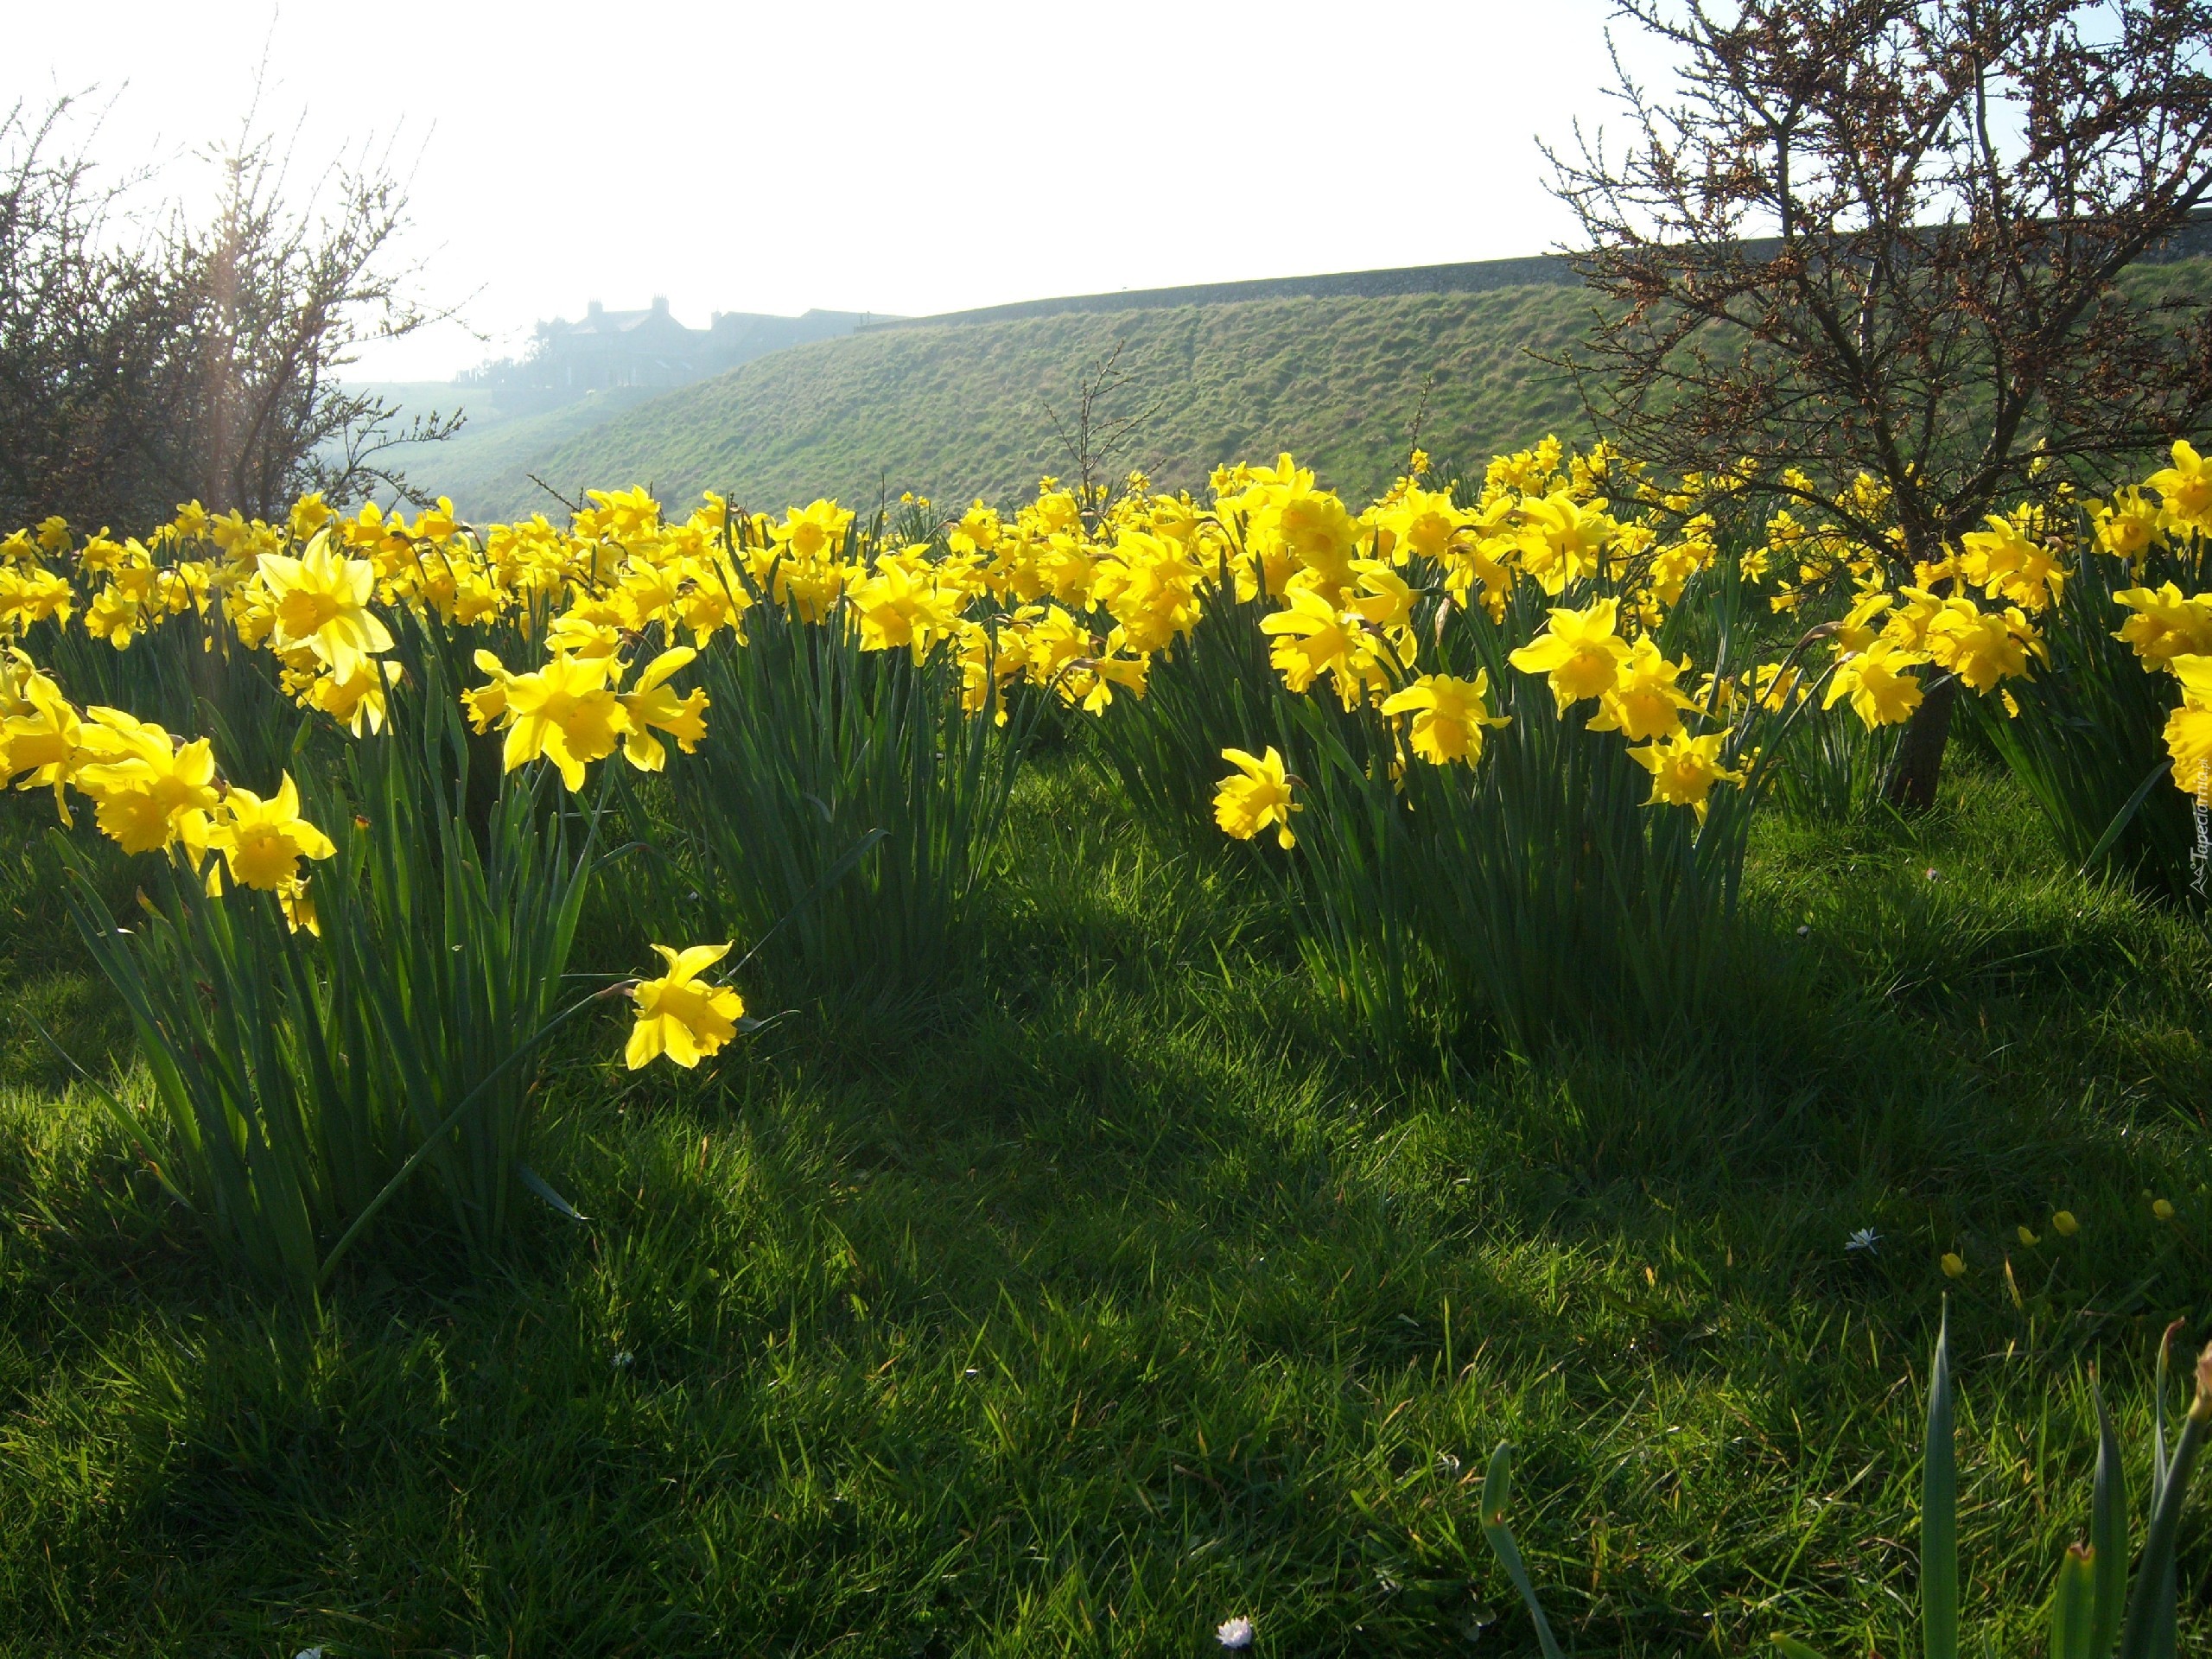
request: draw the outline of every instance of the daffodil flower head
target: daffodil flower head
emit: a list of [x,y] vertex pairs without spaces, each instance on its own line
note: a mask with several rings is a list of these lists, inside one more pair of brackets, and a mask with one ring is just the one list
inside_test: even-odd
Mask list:
[[510,772],[541,756],[553,761],[571,793],[582,789],[588,766],[610,755],[630,728],[630,716],[608,682],[618,661],[612,657],[575,658],[556,654],[538,672],[509,677],[505,683],[506,710],[512,717],[503,750],[504,768]]
[[1718,782],[1741,784],[1745,773],[1726,768],[1720,762],[1723,734],[1694,736],[1679,733],[1630,752],[1629,755],[1653,775],[1653,791],[1646,804],[1691,806],[1701,823],[1707,815],[1710,791]]
[[1523,672],[1546,674],[1560,715],[1580,701],[1601,696],[1618,683],[1621,664],[1630,656],[1630,646],[1616,633],[1618,602],[1608,596],[1580,611],[1566,608],[1552,608],[1546,631],[1508,657],[1511,665]]
[[334,672],[316,676],[302,701],[328,715],[357,737],[381,732],[388,713],[388,690],[401,677],[399,664],[365,656],[356,658],[353,673],[341,677]]
[[1675,735],[1682,730],[1681,713],[1696,706],[1676,686],[1679,677],[1689,665],[1688,661],[1669,662],[1649,638],[1638,639],[1619,669],[1614,685],[1602,695],[1600,712],[1589,721],[1591,730],[1619,731],[1631,741]]
[[665,682],[696,658],[696,651],[679,645],[662,652],[646,666],[633,690],[618,696],[630,726],[623,739],[624,755],[630,764],[643,771],[659,772],[665,766],[665,749],[654,732],[664,731],[675,738],[683,753],[693,753],[706,734],[704,713],[710,702],[704,689],[695,689],[681,697]]
[[736,1033],[738,1021],[743,1017],[743,1001],[734,988],[707,984],[698,976],[728,954],[730,944],[690,946],[680,950],[657,944],[652,948],[664,961],[669,971],[660,978],[641,981],[630,993],[636,1005],[636,1019],[626,1048],[626,1062],[630,1070],[640,1069],[662,1054],[687,1070],[719,1050]]
[[2181,685],[2183,700],[2170,713],[2163,734],[2172,764],[2172,776],[2176,785],[2203,804],[2212,804],[2212,655],[2190,654],[2175,656],[2165,664]]
[[195,854],[207,846],[210,812],[220,800],[213,784],[215,764],[208,739],[177,746],[163,728],[111,708],[95,707],[88,711],[92,723],[81,731],[85,749],[99,759],[78,769],[72,781],[95,801],[99,828],[130,854],[161,850],[181,840]]
[[1357,632],[1363,619],[1340,612],[1332,598],[1303,578],[1292,585],[1287,607],[1261,619],[1261,630],[1275,640],[1270,653],[1271,664],[1281,674],[1286,688],[1294,694],[1304,694],[1319,675],[1328,672],[1342,683],[1362,682],[1363,659],[1370,655]]
[[394,642],[383,623],[367,607],[375,586],[375,568],[370,561],[347,558],[338,553],[327,530],[316,534],[300,557],[272,553],[260,556],[258,578],[271,597],[274,622],[272,641],[279,650],[305,645],[341,680],[352,677],[361,657],[391,650]]
[[1271,824],[1277,827],[1279,844],[1287,850],[1296,844],[1289,823],[1290,814],[1304,809],[1292,800],[1292,785],[1281,754],[1272,745],[1259,758],[1236,747],[1224,749],[1222,755],[1239,770],[1219,783],[1214,804],[1217,822],[1226,834],[1241,840],[1250,840]]
[[0,723],[0,741],[4,741],[5,773],[23,789],[47,785],[54,790],[58,816],[65,825],[71,823],[64,790],[87,758],[83,743],[83,725],[75,709],[44,675],[33,675],[20,690],[20,709]]
[[1567,584],[1597,570],[1619,525],[1605,512],[1608,504],[1602,496],[1581,504],[1566,493],[1555,493],[1542,498],[1523,500],[1522,510],[1524,526],[1519,538],[1522,565],[1548,594],[1560,594]]
[[1472,766],[1483,753],[1484,728],[1508,725],[1510,717],[1491,715],[1487,703],[1487,671],[1478,669],[1471,680],[1436,674],[1424,675],[1383,702],[1380,711],[1387,715],[1412,715],[1409,741],[1416,756],[1440,766],[1459,761]]
[[2028,655],[2037,639],[2020,611],[1982,611],[1964,597],[1948,600],[1929,624],[1923,645],[1931,660],[1979,692],[1987,692],[2002,679],[2024,675],[2028,671]]
[[2146,666],[2163,666],[2179,656],[2212,654],[2212,594],[2185,597],[2171,580],[2157,589],[2139,586],[2114,593],[2112,601],[2132,613],[2113,637],[2130,645]]
[[2147,486],[2159,493],[2165,520],[2185,531],[2212,528],[2212,469],[2188,442],[2176,441],[2171,450],[2172,465],[2145,480]]
[[1846,698],[1867,729],[1904,722],[1918,708],[1923,694],[1918,679],[1904,671],[1928,660],[1924,655],[1902,647],[1888,639],[1878,639],[1863,652],[1847,658],[1834,669],[1822,705],[1829,709]]
[[220,814],[209,836],[209,844],[222,852],[233,878],[246,887],[275,893],[297,882],[301,859],[321,860],[334,856],[334,846],[322,831],[300,816],[297,788],[288,772],[283,775],[277,794],[266,800],[247,789],[232,787],[222,798]]

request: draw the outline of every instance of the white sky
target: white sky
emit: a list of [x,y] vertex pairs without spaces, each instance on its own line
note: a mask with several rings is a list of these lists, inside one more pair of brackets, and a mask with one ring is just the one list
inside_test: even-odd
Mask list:
[[520,346],[534,319],[580,313],[590,297],[622,309],[667,293],[679,319],[702,327],[712,309],[795,313],[810,307],[918,315],[1052,295],[1514,256],[1559,246],[1571,225],[1544,190],[1536,135],[1566,140],[1572,120],[1604,118],[1605,0],[1349,0],[1344,3],[1119,0],[1113,5],[631,1],[620,5],[270,0],[104,0],[100,5],[11,7],[0,96],[33,102],[95,86],[112,101],[96,150],[106,161],[159,165],[172,193],[205,190],[204,145],[235,132],[266,46],[264,125],[299,133],[302,162],[327,162],[372,136],[391,139],[411,173],[412,252],[426,261],[424,295],[466,321],[374,349],[356,373],[427,379]]

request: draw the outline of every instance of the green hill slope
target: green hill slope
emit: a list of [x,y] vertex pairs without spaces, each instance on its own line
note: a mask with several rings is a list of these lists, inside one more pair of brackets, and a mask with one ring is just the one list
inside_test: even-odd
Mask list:
[[996,501],[1033,487],[1039,473],[1071,470],[1046,410],[1068,411],[1087,365],[1119,347],[1129,380],[1108,412],[1150,412],[1123,464],[1142,466],[1163,486],[1196,485],[1224,459],[1265,459],[1287,448],[1346,493],[1377,490],[1401,467],[1418,416],[1422,444],[1441,457],[1473,459],[1576,428],[1577,404],[1562,378],[1527,353],[1563,344],[1581,329],[1589,302],[1575,288],[1544,284],[1472,294],[1289,298],[891,328],[788,349],[570,432],[517,421],[409,460],[409,474],[480,518],[529,512],[550,505],[531,473],[563,491],[648,483],[672,505],[713,487],[749,505],[773,507],[827,493],[859,505],[911,486],[949,503],[977,494]]
[[[676,391],[613,391],[543,415],[517,418],[489,407],[457,439],[399,456],[411,482],[444,493],[480,521],[555,507],[531,474],[571,499],[585,488],[647,484],[674,506],[711,487],[756,509],[831,495],[859,506],[911,487],[947,504],[1026,494],[1040,474],[1072,471],[1047,409],[1067,414],[1088,366],[1119,348],[1128,381],[1105,413],[1144,414],[1122,466],[1141,466],[1162,486],[1197,486],[1223,460],[1268,458],[1287,448],[1348,497],[1379,491],[1401,467],[1418,418],[1421,445],[1463,470],[1544,435],[1586,438],[1570,385],[1538,358],[1575,340],[1587,325],[1592,301],[1581,289],[1553,280],[1451,293],[1217,296],[1202,289],[1172,305],[1142,295],[1035,302],[1045,313],[908,324],[790,347]],[[2212,286],[2212,260],[2191,257],[2133,270],[2124,285],[2139,303],[2202,300]],[[407,389],[409,406],[468,403],[450,388]],[[1433,272],[1384,272],[1321,281],[1432,280]]]
[[540,471],[549,455],[582,440],[609,420],[662,394],[648,389],[615,388],[593,391],[573,404],[529,415],[512,416],[491,401],[497,394],[479,387],[442,385],[372,386],[410,415],[435,410],[446,414],[461,411],[467,419],[460,433],[439,443],[397,446],[378,459],[399,469],[411,483],[451,497],[465,512],[485,517],[494,501],[512,508],[526,493],[537,497],[531,510],[550,504],[551,499],[529,483],[529,474]]

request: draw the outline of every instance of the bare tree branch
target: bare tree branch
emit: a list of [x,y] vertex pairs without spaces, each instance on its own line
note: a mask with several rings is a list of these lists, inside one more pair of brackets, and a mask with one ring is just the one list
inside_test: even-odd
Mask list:
[[[2212,185],[2212,3],[2185,0],[1622,0],[1617,16],[1673,52],[1677,78],[1663,97],[1637,81],[1614,54],[1628,143],[1617,151],[1577,128],[1571,151],[1549,153],[1556,192],[1578,215],[1586,250],[1578,264],[1603,302],[1591,343],[1564,358],[1599,427],[1664,471],[1746,466],[1751,497],[1818,505],[1825,516],[1904,577],[2016,495],[2039,496],[2067,475],[2095,477],[2192,427],[2212,406],[2212,322],[2200,294],[2159,294],[2155,260],[2188,235]],[[1880,484],[1895,524],[1842,512],[1832,498],[1862,472]],[[1949,704],[1931,696],[1927,726],[1941,727]],[[1820,481],[1821,493],[1794,487],[1793,470]]]

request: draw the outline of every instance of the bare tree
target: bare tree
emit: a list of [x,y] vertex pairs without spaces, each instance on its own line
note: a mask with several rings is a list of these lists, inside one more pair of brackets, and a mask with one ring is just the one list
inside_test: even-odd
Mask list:
[[395,257],[395,241],[406,225],[404,187],[385,156],[365,150],[357,163],[332,166],[296,207],[287,191],[289,158],[247,123],[237,142],[217,157],[226,180],[220,210],[205,232],[181,226],[174,238],[175,257],[198,298],[198,495],[210,505],[270,518],[302,490],[319,489],[334,501],[352,500],[378,487],[410,498],[416,494],[384,460],[397,445],[442,439],[459,429],[460,417],[432,414],[404,421],[395,405],[337,379],[365,343],[401,338],[438,319],[413,298],[420,270]]
[[[1615,60],[1630,137],[1618,153],[1578,129],[1573,154],[1551,153],[1556,191],[1577,213],[1588,248],[1578,263],[1603,302],[1590,346],[1570,358],[1594,420],[1643,456],[1675,472],[1751,461],[1767,500],[1809,505],[1905,576],[2000,506],[2181,434],[2212,404],[2212,328],[2198,300],[2161,293],[2154,269],[2122,276],[2171,247],[2212,186],[2212,4],[2184,0],[1623,0],[1618,15],[1675,56],[1676,86],[1655,95]],[[1933,802],[1957,688],[1934,684],[1903,740],[1890,794],[1912,808]],[[1885,486],[1887,510],[1875,516],[1833,498],[1862,470]]]
[[133,179],[101,177],[86,156],[66,147],[75,102],[65,99],[35,114],[18,103],[0,119],[0,520],[12,524],[55,511],[74,518],[121,523],[167,511],[176,480],[176,433],[188,367],[181,351],[195,307],[159,247],[145,238],[131,243],[118,209]]
[[187,498],[267,517],[309,488],[342,503],[378,489],[412,495],[387,460],[393,445],[449,436],[459,417],[404,419],[385,401],[343,385],[336,377],[366,342],[404,335],[435,319],[410,298],[420,272],[397,257],[395,242],[404,225],[404,188],[385,157],[365,151],[359,165],[331,168],[300,203],[288,198],[284,159],[247,124],[238,143],[218,156],[226,189],[212,223],[199,226],[174,208],[149,225],[124,211],[149,179],[103,172],[92,158],[99,129],[77,130],[79,100],[63,99],[40,113],[18,105],[0,119],[0,522],[19,523],[55,512],[87,524],[148,525]]
[[1118,339],[1108,353],[1092,361],[1078,378],[1076,404],[1066,419],[1047,401],[1043,410],[1077,475],[1081,508],[1088,517],[1103,513],[1113,493],[1116,467],[1134,449],[1144,429],[1166,404],[1165,390],[1119,413],[1113,409],[1139,384],[1135,370],[1122,364],[1127,341]]

